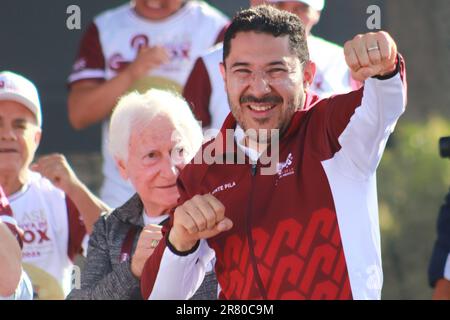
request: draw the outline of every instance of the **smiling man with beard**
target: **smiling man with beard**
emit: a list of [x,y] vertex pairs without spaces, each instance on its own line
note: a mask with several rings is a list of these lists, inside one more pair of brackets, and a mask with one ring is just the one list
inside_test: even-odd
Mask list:
[[[314,78],[315,66],[309,57],[304,27],[297,16],[265,5],[239,12],[233,20],[225,35],[222,71],[232,113],[224,122],[220,136],[202,147],[215,146],[215,157],[245,154],[246,164],[188,164],[179,178],[180,201],[172,216],[171,227],[165,230],[165,241],[161,241],[144,267],[141,285],[144,297],[151,299],[184,299],[190,297],[201,282],[209,262],[215,257],[215,269],[220,287],[220,297],[226,299],[381,299],[382,273],[376,186],[376,170],[388,138],[406,105],[406,88],[404,63],[391,36],[384,31],[358,35],[345,44],[346,61],[354,79],[364,82],[364,87],[354,92],[320,100],[308,90]],[[273,174],[264,174],[265,165],[261,161],[262,156],[273,152],[275,143],[279,146],[277,169]],[[227,130],[234,130],[232,148],[222,151],[223,144],[227,145]],[[270,140],[265,139],[264,131],[273,133]]]

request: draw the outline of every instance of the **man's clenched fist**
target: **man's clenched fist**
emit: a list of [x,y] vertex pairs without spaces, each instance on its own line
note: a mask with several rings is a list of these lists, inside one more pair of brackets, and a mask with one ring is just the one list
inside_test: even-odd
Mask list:
[[352,76],[355,80],[363,82],[370,77],[377,76],[382,76],[390,73],[394,71],[396,67],[397,47],[395,42],[387,32],[379,31],[381,32],[361,34],[356,36],[351,40],[346,42],[344,46],[345,59],[351,71]]
[[197,195],[180,206],[175,210],[174,217],[174,223],[169,235],[169,241],[179,252],[188,251],[194,247],[198,240],[211,238],[222,232],[226,231],[232,228],[233,224],[231,220],[225,217],[225,208],[219,200],[210,194]]

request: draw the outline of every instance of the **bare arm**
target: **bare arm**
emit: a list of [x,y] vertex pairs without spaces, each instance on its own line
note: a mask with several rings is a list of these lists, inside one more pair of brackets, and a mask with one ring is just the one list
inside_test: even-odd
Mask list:
[[150,71],[160,65],[169,61],[168,54],[164,48],[160,47],[152,47],[148,48],[142,48],[139,52],[137,58],[123,71],[113,78],[107,81],[97,80],[82,80],[72,84],[68,99],[68,105],[69,121],[75,129],[83,129],[108,117],[115,106],[119,98],[127,92],[132,85]]
[[6,297],[11,296],[15,292],[20,280],[22,271],[21,264],[21,251],[18,242],[4,223],[0,222],[0,296]]
[[103,212],[112,210],[108,206],[92,193],[78,178],[63,155],[59,154],[52,154],[40,158],[32,167],[32,169],[38,172],[52,182],[57,187],[64,191],[68,197],[72,200],[83,218],[88,234],[92,234],[93,226]]
[[122,72],[117,77],[105,82],[98,80],[82,80],[72,85],[68,100],[68,108],[69,120],[72,126],[78,130],[82,129],[101,121],[109,116],[118,100],[127,90],[133,82],[127,72]]

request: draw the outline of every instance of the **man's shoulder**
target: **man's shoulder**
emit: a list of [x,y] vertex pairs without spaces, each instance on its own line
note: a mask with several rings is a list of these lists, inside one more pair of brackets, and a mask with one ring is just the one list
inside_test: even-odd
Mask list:
[[218,62],[222,62],[223,54],[223,43],[221,42],[208,49],[201,57],[205,62],[207,62],[211,61],[215,63]]
[[325,48],[331,50],[335,52],[344,50],[343,49],[343,47],[338,44],[325,39],[317,36],[312,35],[308,35],[308,44],[312,46],[316,46],[320,48]]
[[325,64],[332,63],[334,64],[338,63],[346,66],[344,55],[343,47],[339,46],[339,45],[321,38],[311,35],[308,38],[308,45],[311,57],[311,61],[312,60],[321,66],[321,64]]

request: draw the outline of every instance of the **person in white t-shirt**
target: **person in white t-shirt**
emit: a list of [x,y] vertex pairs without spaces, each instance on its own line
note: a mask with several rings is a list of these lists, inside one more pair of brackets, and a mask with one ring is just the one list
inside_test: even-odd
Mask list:
[[[316,65],[316,75],[310,89],[322,98],[328,97],[333,94],[345,93],[357,88],[359,84],[352,79],[344,57],[343,48],[335,44],[310,34],[311,29],[319,22],[321,13],[325,4],[325,0],[300,0],[294,1],[260,0],[258,1],[250,1],[251,6],[259,5],[263,2],[273,5],[279,9],[288,11],[297,15],[305,25],[305,30],[308,37],[308,45],[311,59]],[[198,58],[184,88],[183,95],[190,104],[197,119],[202,122],[206,137],[215,135],[230,111],[222,77],[219,71],[219,66],[223,59],[223,47],[220,43]]]
[[79,52],[69,79],[70,90],[68,100],[69,119],[74,129],[82,129],[98,122],[103,121],[102,137],[103,169],[104,181],[101,190],[101,198],[112,207],[118,207],[131,197],[134,191],[130,183],[121,177],[107,148],[109,117],[113,108],[121,96],[134,90],[144,92],[151,88],[168,89],[181,92],[191,69],[197,57],[216,43],[222,40],[224,30],[229,21],[226,16],[202,1],[168,0],[136,0],[104,12],[97,16],[87,30],[81,42]]
[[0,300],[31,300],[33,297],[33,293],[30,280],[22,268],[22,257],[21,253],[22,241],[19,229],[15,220],[12,216],[12,212],[5,194],[0,185]]
[[110,209],[93,195],[76,176],[63,156],[56,154],[43,157],[31,165],[42,135],[42,117],[38,92],[34,84],[26,78],[12,72],[0,72],[0,182],[7,197],[18,225],[23,231],[23,267],[32,280],[35,295],[42,299],[62,299],[67,295],[71,287],[71,279],[74,257],[82,251],[81,246],[86,234],[91,232],[93,225],[103,211]]

